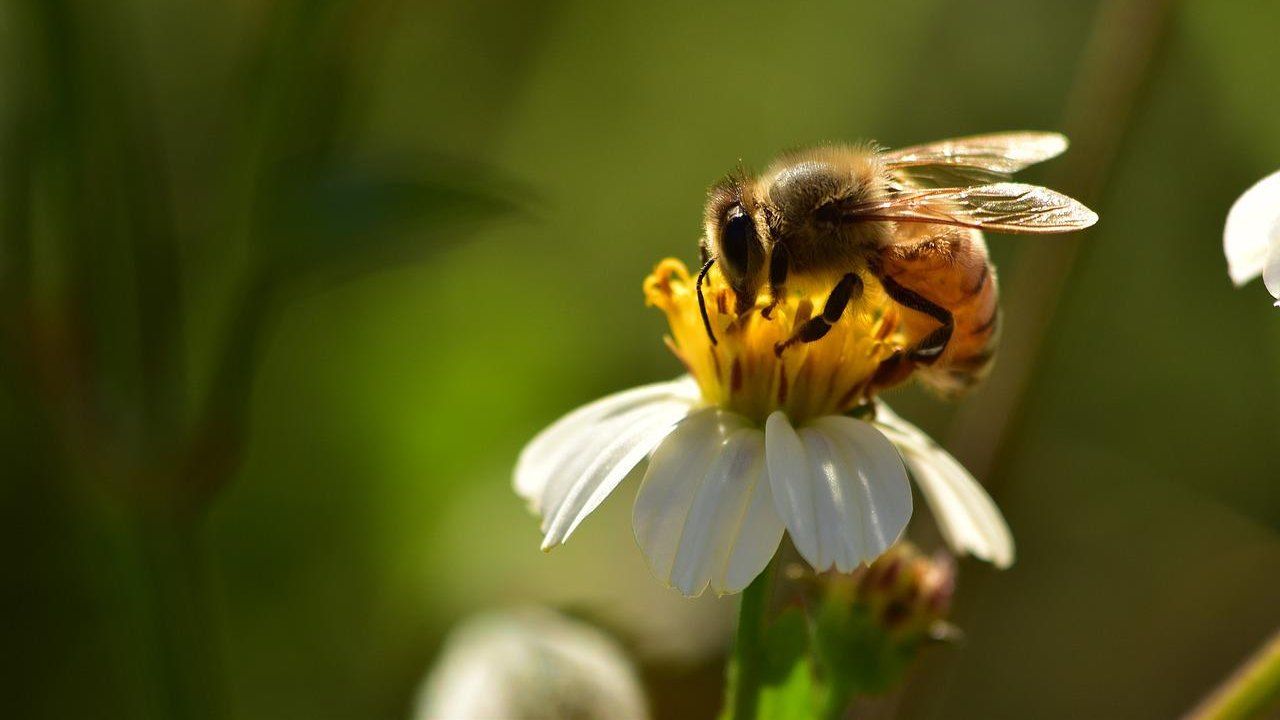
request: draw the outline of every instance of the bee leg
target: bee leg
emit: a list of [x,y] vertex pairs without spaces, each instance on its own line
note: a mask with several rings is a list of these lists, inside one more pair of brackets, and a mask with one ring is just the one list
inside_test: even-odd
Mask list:
[[780,356],[785,349],[797,343],[809,343],[821,339],[842,316],[850,302],[862,296],[863,282],[860,276],[855,273],[848,273],[839,281],[826,300],[822,313],[808,320],[788,339],[775,345],[775,353]]
[[769,282],[771,298],[770,303],[760,312],[765,319],[770,319],[771,314],[785,292],[785,286],[789,268],[788,257],[781,247],[775,247],[771,254],[769,272]]
[[881,363],[869,384],[868,390],[878,390],[895,386],[906,380],[912,373],[914,366],[903,351],[897,351]]
[[908,308],[928,315],[939,322],[941,326],[929,334],[908,352],[907,358],[914,362],[925,365],[930,365],[938,360],[945,350],[954,330],[954,319],[952,313],[947,309],[925,298],[914,291],[902,285],[887,275],[881,275],[879,279],[887,295],[896,302]]
[[909,359],[920,364],[929,365],[937,361],[946,348],[954,330],[954,323],[948,323],[929,334],[908,353]]

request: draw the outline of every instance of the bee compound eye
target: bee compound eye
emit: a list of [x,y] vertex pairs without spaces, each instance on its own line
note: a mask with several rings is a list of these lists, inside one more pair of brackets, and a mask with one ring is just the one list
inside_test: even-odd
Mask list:
[[757,242],[755,227],[751,218],[739,205],[735,205],[727,211],[721,233],[721,251],[727,263],[740,271],[746,270],[749,261],[751,246]]

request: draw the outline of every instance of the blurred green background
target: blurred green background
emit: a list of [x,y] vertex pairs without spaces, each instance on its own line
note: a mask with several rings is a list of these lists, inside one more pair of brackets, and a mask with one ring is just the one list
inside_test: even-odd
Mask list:
[[[1005,128],[1102,130],[1108,107],[1071,107],[1101,5],[1049,0],[816,4],[519,2],[6,0],[0,3],[0,602],[4,717],[171,717],[180,711],[171,689],[193,681],[218,702],[191,715],[255,718],[403,718],[446,629],[478,608],[545,601],[597,621],[636,654],[660,717],[712,717],[735,602],[682,599],[650,578],[629,531],[631,479],[564,549],[540,554],[536,523],[508,487],[515,454],[533,433],[571,407],[617,389],[676,375],[659,313],[643,307],[639,281],[665,255],[694,259],[704,187],[740,161],[757,167],[792,145],[871,138],[892,146]],[[986,476],[1016,535],[1020,560],[1006,573],[969,560],[961,564],[957,613],[965,643],[931,651],[896,705],[901,717],[994,718],[1171,717],[1193,704],[1280,622],[1280,430],[1280,325],[1263,287],[1232,288],[1221,252],[1221,226],[1233,197],[1280,164],[1280,45],[1274,41],[1280,6],[1232,1],[1173,3],[1111,159],[1093,203],[1103,220],[1084,236],[1022,396],[1007,439]],[[889,400],[941,439],[984,435],[966,422],[965,403],[988,403],[1010,365],[997,365],[993,386],[955,407],[909,388]],[[1071,240],[991,238],[1006,286],[1037,284],[1027,245]],[[1027,177],[1053,181],[1053,165]]]

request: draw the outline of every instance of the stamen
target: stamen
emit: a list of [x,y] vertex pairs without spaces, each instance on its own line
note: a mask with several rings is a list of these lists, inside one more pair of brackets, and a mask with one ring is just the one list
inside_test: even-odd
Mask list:
[[786,406],[788,399],[788,385],[786,369],[784,362],[780,361],[778,365],[779,373],[779,378],[777,396],[777,403],[779,407]]
[[[817,287],[762,298],[739,314],[732,306],[734,296],[718,266],[706,268],[700,289],[684,264],[668,259],[658,265],[644,285],[647,302],[665,312],[671,328],[666,343],[699,385],[704,401],[761,422],[774,410],[784,410],[795,424],[820,415],[842,414],[866,399],[878,385],[872,381],[887,370],[881,364],[900,355],[916,339],[907,337],[890,301],[874,284],[819,339],[786,345],[781,356],[774,352],[813,316],[815,302],[822,302],[831,288]],[[768,318],[758,311],[765,299],[775,304]],[[911,364],[898,362],[906,372]],[[706,299],[699,303],[699,288]],[[719,337],[712,341],[714,328]]]

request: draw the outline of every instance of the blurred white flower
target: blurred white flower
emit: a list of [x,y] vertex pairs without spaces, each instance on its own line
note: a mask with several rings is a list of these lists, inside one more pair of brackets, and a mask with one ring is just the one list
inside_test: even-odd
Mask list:
[[1229,275],[1238,287],[1261,275],[1268,291],[1280,300],[1280,171],[1261,180],[1240,196],[1229,211],[1224,232],[1224,250],[1228,263]]
[[453,631],[446,640],[439,658],[420,688],[414,720],[558,720],[565,717],[581,720],[642,720],[648,716],[647,705],[636,672],[620,647],[600,630],[540,607],[513,611],[495,612],[475,617]]

